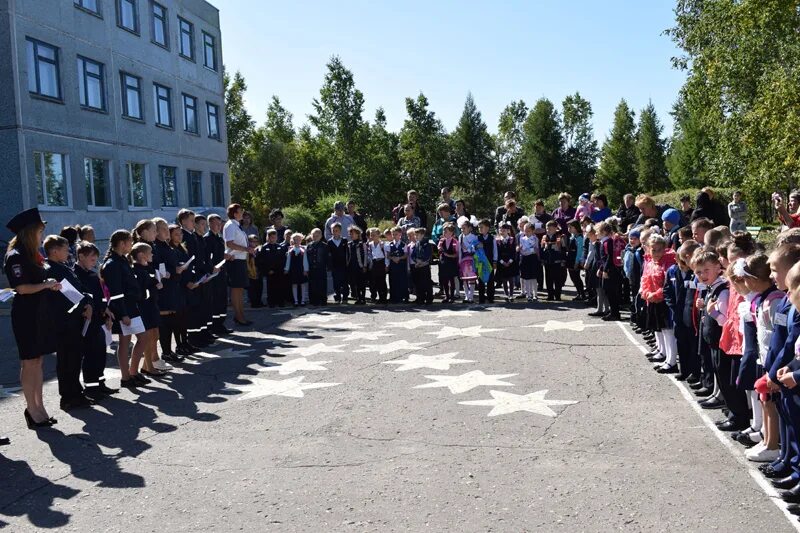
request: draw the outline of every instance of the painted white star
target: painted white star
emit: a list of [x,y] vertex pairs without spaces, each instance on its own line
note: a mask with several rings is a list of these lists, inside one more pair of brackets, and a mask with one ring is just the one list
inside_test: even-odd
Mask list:
[[218,338],[217,341],[222,343],[227,344],[246,347],[251,347],[251,345],[246,343],[230,339],[224,338]]
[[388,364],[401,365],[394,371],[405,371],[417,369],[426,368],[437,370],[450,370],[450,366],[456,364],[473,363],[474,361],[454,358],[459,352],[448,353],[428,356],[419,354],[410,354],[406,359],[386,361],[382,364]]
[[428,332],[429,335],[435,335],[438,339],[442,339],[456,337],[472,337],[474,338],[481,337],[483,333],[495,332],[500,331],[504,331],[505,328],[488,328],[484,329],[481,325],[463,328],[460,328],[448,326],[444,326],[441,330],[434,332]]
[[226,348],[226,349],[211,353],[212,352],[199,352],[195,354],[195,357],[201,357],[204,359],[227,359],[244,358],[249,357],[247,354],[243,353],[241,349],[231,348]]
[[365,340],[378,340],[383,337],[396,336],[394,334],[383,331],[351,331],[350,333],[339,335],[334,335],[335,338],[340,338],[344,341]]
[[401,328],[405,329],[410,330],[416,329],[422,327],[429,327],[438,326],[441,324],[435,321],[425,320],[416,318],[403,322],[396,322],[388,325],[387,327],[394,328]]
[[436,315],[437,318],[462,318],[471,316],[476,312],[468,310],[452,310],[446,309],[438,312]]
[[515,394],[502,391],[490,390],[489,392],[493,399],[468,401],[463,401],[458,403],[465,405],[488,406],[493,407],[487,416],[491,417],[521,411],[525,411],[550,417],[556,417],[557,413],[550,408],[551,405],[572,405],[578,403],[577,401],[553,400],[546,400],[545,396],[549,390],[543,390],[524,395]]
[[343,352],[342,347],[346,346],[345,344],[339,345],[328,345],[324,343],[317,343],[307,346],[287,348],[280,352],[287,356],[300,356],[304,357],[311,356],[323,353],[339,353]]
[[603,324],[585,324],[582,320],[570,321],[565,321],[549,320],[544,324],[539,324],[524,326],[527,328],[542,328],[544,332],[548,332],[562,330],[581,332],[588,328],[599,327],[603,326]]
[[436,375],[426,375],[425,378],[434,380],[434,382],[415,386],[416,389],[428,388],[447,387],[452,394],[459,394],[480,386],[512,386],[514,384],[502,381],[503,379],[515,376],[518,374],[486,375],[483,371],[475,370],[458,376]]
[[290,375],[296,372],[307,371],[324,371],[329,369],[323,365],[332,362],[330,361],[310,361],[306,358],[302,357],[285,362],[266,367],[260,366],[256,369],[260,372],[278,372],[279,375]]
[[294,319],[295,322],[306,323],[317,323],[321,324],[330,322],[337,319],[337,318],[341,318],[341,315],[333,314],[309,313]]
[[361,345],[362,349],[354,350],[354,353],[359,353],[376,352],[383,355],[398,351],[425,350],[424,345],[429,344],[428,342],[412,343],[404,339],[385,344],[365,345]]
[[228,390],[235,390],[246,393],[237,400],[245,400],[274,395],[298,398],[304,397],[304,390],[338,386],[341,383],[302,383],[306,376],[297,376],[299,377],[290,378],[283,380],[271,380],[259,378],[253,378],[251,384],[245,385],[237,385],[228,387]]
[[286,342],[305,341],[312,340],[300,335],[291,335],[285,336],[273,334],[269,334],[256,331],[235,331],[232,335],[243,337],[257,339],[272,340],[280,342]]
[[21,391],[21,387],[11,387],[5,388],[7,387],[0,386],[0,398],[7,398],[19,396],[20,395],[15,393]]
[[317,325],[318,328],[327,329],[352,330],[359,329],[366,325],[366,323],[342,322],[336,323],[326,323]]

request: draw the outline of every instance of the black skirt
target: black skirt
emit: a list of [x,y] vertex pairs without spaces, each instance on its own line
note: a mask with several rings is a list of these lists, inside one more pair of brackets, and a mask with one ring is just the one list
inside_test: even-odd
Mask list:
[[439,277],[443,279],[452,279],[458,277],[459,274],[458,269],[458,262],[457,258],[453,258],[442,256],[440,260],[439,269]]
[[154,298],[150,298],[139,304],[142,321],[146,330],[148,330],[159,327],[160,323],[160,313],[158,304]]
[[669,314],[669,310],[667,305],[664,301],[655,303],[653,302],[647,302],[647,329],[651,331],[660,331],[664,329],[670,329]]
[[232,288],[248,288],[250,284],[247,272],[247,259],[236,259],[226,263],[225,268],[227,275],[228,286]]
[[520,257],[520,277],[527,280],[536,279],[540,266],[540,262],[539,258],[535,253],[530,255]]

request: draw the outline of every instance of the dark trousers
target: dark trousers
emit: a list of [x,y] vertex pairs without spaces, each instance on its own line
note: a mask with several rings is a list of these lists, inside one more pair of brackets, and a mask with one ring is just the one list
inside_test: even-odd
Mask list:
[[720,348],[712,348],[712,357],[714,361],[716,370],[715,374],[719,384],[720,391],[728,409],[730,410],[729,418],[741,421],[745,421],[749,420],[749,410],[745,391],[740,389],[736,385],[736,376],[738,376],[739,365],[741,360],[741,355],[731,355],[725,354]]
[[168,354],[173,352],[172,347],[172,337],[174,333],[176,337],[176,344],[180,344],[176,331],[177,329],[177,313],[172,313],[170,314],[162,314],[160,318],[159,331],[159,342],[163,354]]
[[428,304],[433,303],[433,285],[430,266],[424,266],[420,267],[415,267],[412,271],[413,282],[416,292],[416,302]]
[[692,375],[700,377],[700,360],[697,351],[697,344],[692,325],[688,327],[681,324],[676,324],[674,330],[677,342],[679,367],[681,375],[685,377]]
[[173,331],[177,347],[178,346],[185,346],[188,342],[188,321],[189,313],[187,307],[176,311],[173,320],[174,327]]
[[228,297],[228,288],[224,273],[221,272],[211,283],[211,289],[213,302],[212,307],[212,320],[215,329],[224,327],[224,323],[227,315]]
[[782,390],[783,402],[787,420],[785,426],[786,440],[788,444],[784,461],[785,465],[791,467],[795,473],[800,473],[800,432],[800,399],[797,394],[789,390]]
[[388,289],[386,278],[386,266],[382,258],[373,262],[370,274],[370,289],[372,301],[378,301],[385,303],[387,299]]
[[267,302],[270,307],[279,306],[283,306],[285,302],[287,291],[287,284],[284,272],[277,271],[272,274],[267,274]]
[[621,305],[625,305],[631,303],[632,300],[631,295],[631,286],[630,281],[627,277],[623,275],[621,279]]
[[105,332],[99,324],[91,324],[88,329],[85,337],[82,338],[82,371],[84,383],[88,386],[98,385],[104,380],[103,376],[106,365],[106,351]]
[[494,303],[495,291],[495,279],[494,270],[490,275],[489,279],[485,284],[479,277],[478,284],[478,289],[479,303],[483,303],[488,300],[490,303]]
[[331,271],[333,283],[334,296],[337,301],[348,299],[348,277],[346,268],[334,267]]
[[350,293],[354,299],[359,302],[365,301],[366,295],[366,284],[368,273],[357,267],[352,267],[348,269],[348,281]]
[[702,383],[705,388],[714,389],[714,379],[715,373],[713,361],[712,359],[711,348],[701,336],[698,347],[700,357],[702,373]]
[[604,278],[601,280],[603,288],[608,299],[610,310],[610,314],[618,317],[620,313],[621,297],[621,277],[618,271],[613,270],[608,273],[608,278]]
[[255,278],[249,278],[248,297],[251,307],[256,308],[263,307],[263,279],[261,275],[259,275]]
[[[637,315],[640,297],[639,294],[640,284],[631,284],[629,280],[630,291],[631,293],[631,299],[629,308],[630,314],[630,324],[636,324],[637,322],[636,317]],[[677,338],[677,331],[676,336]]]
[[325,268],[311,269],[309,272],[309,301],[311,305],[325,305],[327,302],[327,271]]
[[399,303],[408,301],[408,287],[407,268],[405,263],[390,263],[389,268],[390,296],[391,303]]
[[568,273],[570,278],[576,289],[577,295],[580,296],[584,294],[585,289],[583,281],[581,277],[581,271],[577,269],[568,269]]
[[80,375],[82,367],[82,339],[79,328],[76,332],[63,332],[59,337],[56,371],[57,373],[59,393],[62,399],[69,400],[76,398],[82,394],[83,388],[80,382]]
[[537,287],[541,288],[545,286],[544,279],[544,272],[545,272],[543,263],[539,260],[535,268],[537,283]]
[[553,298],[560,299],[562,290],[566,276],[566,269],[559,263],[544,264],[545,278],[546,282],[548,298]]

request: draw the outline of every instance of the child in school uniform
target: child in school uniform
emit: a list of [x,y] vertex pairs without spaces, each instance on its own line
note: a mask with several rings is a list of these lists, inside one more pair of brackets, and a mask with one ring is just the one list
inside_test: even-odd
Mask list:
[[308,300],[308,274],[309,266],[305,248],[301,244],[304,237],[302,233],[294,233],[292,236],[292,246],[287,253],[284,268],[284,272],[288,276],[295,307],[302,305],[306,305]]
[[585,301],[587,297],[581,273],[582,264],[584,259],[584,249],[583,244],[584,238],[582,229],[578,220],[572,220],[567,223],[567,228],[569,237],[566,256],[568,273],[571,280],[576,289],[576,293],[575,301]]
[[677,344],[674,332],[674,323],[672,314],[666,298],[667,289],[664,287],[669,287],[667,273],[675,263],[675,254],[663,236],[656,234],[650,236],[649,243],[650,260],[647,264],[642,275],[640,290],[643,298],[647,303],[647,325],[649,330],[654,332],[661,355],[650,359],[657,365],[653,368],[660,373],[671,374],[677,373]]
[[443,303],[453,303],[455,296],[455,279],[458,275],[458,271],[459,265],[458,261],[459,253],[458,249],[459,244],[455,236],[456,231],[454,223],[446,223],[443,227],[443,235],[438,244],[440,262],[439,267],[439,281],[444,293],[444,298]]
[[402,240],[403,232],[402,228],[395,226],[392,230],[392,236],[393,240],[388,244],[389,268],[389,285],[390,299],[391,303],[407,303],[409,299],[407,278],[408,272],[407,261],[408,257],[405,250],[405,244]]
[[387,270],[389,262],[386,243],[382,240],[380,230],[375,227],[368,229],[369,238],[368,247],[370,270],[369,284],[372,303],[378,303],[385,304],[387,300],[388,289],[386,281]]
[[407,275],[408,289],[410,294],[416,295],[416,289],[414,283],[414,270],[415,266],[411,260],[411,251],[416,241],[416,231],[417,227],[404,228],[405,242],[405,252],[407,257],[409,258],[407,262],[408,276]]
[[629,231],[627,244],[623,255],[623,273],[627,279],[631,294],[630,313],[630,324],[636,333],[641,333],[636,321],[637,311],[640,305],[639,298],[639,292],[644,258],[640,238],[641,234],[638,228]]
[[347,271],[350,290],[350,294],[354,297],[356,305],[362,305],[366,304],[366,290],[368,273],[370,268],[369,261],[369,255],[367,246],[362,239],[362,231],[358,226],[352,225],[348,230],[350,240],[347,247]]
[[462,303],[473,303],[477,276],[474,259],[476,248],[479,242],[477,238],[473,233],[473,226],[471,221],[467,217],[463,216],[457,220],[462,233],[459,238],[459,267],[460,279],[464,285],[465,297]]
[[699,246],[695,241],[687,241],[680,247],[676,256],[676,264],[669,268],[664,292],[666,301],[671,310],[678,353],[678,360],[679,374],[675,377],[679,381],[687,381],[691,384],[699,381],[700,369],[700,364],[697,354],[697,345],[691,311],[690,285],[693,275],[689,262],[692,255]]
[[311,243],[308,244],[306,249],[309,265],[309,301],[312,306],[323,306],[327,304],[327,266],[329,262],[329,249],[326,243],[322,241],[322,232],[319,228],[315,228],[310,232]]
[[423,305],[429,305],[433,303],[433,287],[430,266],[433,252],[431,243],[426,236],[426,228],[417,228],[415,231],[415,241],[410,251],[409,258],[409,262],[414,264],[413,277],[414,275],[414,285],[416,289],[416,298],[415,302],[421,303]]
[[[139,289],[139,311],[145,330],[142,337],[148,347],[152,347],[157,340],[160,315],[158,304],[158,298],[159,290],[164,286],[156,279],[155,270],[152,265],[152,247],[143,241],[133,245],[130,253],[133,264],[133,270]],[[167,371],[159,369],[154,366],[154,361],[146,350],[143,362],[142,373],[152,376],[164,375]]]
[[563,243],[559,225],[557,221],[551,220],[546,225],[546,233],[542,240],[541,253],[542,262],[544,267],[548,301],[561,301],[561,293],[566,276],[566,258],[564,252]]
[[179,277],[176,272],[177,262],[176,257],[170,245],[170,235],[168,222],[161,218],[154,219],[156,232],[156,237],[153,247],[153,264],[162,287],[158,292],[159,310],[160,315],[158,340],[161,347],[161,359],[157,360],[162,364],[156,364],[157,368],[163,365],[163,369],[168,369],[167,363],[180,362],[183,356],[178,355],[172,348],[172,336],[175,329],[175,318],[178,294],[180,292]]
[[[247,290],[248,294],[248,299],[252,308],[259,308],[264,307],[263,300],[263,273],[259,268],[255,256],[249,253],[246,260],[247,272],[249,281],[249,285]],[[257,234],[252,234],[248,236],[248,245],[256,250],[256,255],[260,246],[259,238]]]
[[101,283],[96,268],[100,253],[98,248],[94,244],[83,241],[79,241],[76,248],[76,263],[73,268],[74,273],[87,292],[92,295],[92,317],[88,328],[82,339],[82,374],[85,387],[83,394],[96,401],[107,395],[117,394],[118,390],[108,387],[105,380],[104,373],[106,366],[106,336],[103,327],[112,328],[111,316],[107,309],[107,305]]
[[538,286],[536,277],[537,273],[537,266],[540,261],[539,239],[534,233],[532,224],[526,223],[523,228],[523,232],[519,238],[519,243],[518,248],[522,291],[528,302],[538,301]]
[[431,233],[431,238],[434,243],[438,243],[442,239],[445,224],[450,223],[456,223],[456,218],[452,213],[452,207],[447,203],[441,203],[437,209],[437,217]]
[[519,267],[516,258],[516,241],[512,234],[513,228],[510,222],[502,222],[499,229],[500,234],[496,240],[497,246],[497,271],[496,279],[502,284],[506,302],[511,302],[514,297],[514,278],[519,274]]
[[173,332],[176,344],[175,354],[184,357],[195,353],[200,350],[188,341],[188,322],[187,293],[191,290],[189,287],[193,280],[192,263],[188,263],[189,255],[183,243],[183,233],[181,227],[177,225],[169,225],[169,230],[171,251],[174,255],[176,278],[178,289],[176,293],[174,327]]
[[270,308],[279,307],[283,307],[285,303],[285,297],[288,291],[286,287],[287,283],[286,277],[284,271],[285,260],[288,250],[282,242],[278,242],[278,232],[273,228],[267,229],[267,242],[261,246],[257,250],[255,259],[257,266],[265,277],[267,281],[267,303]]
[[329,266],[332,276],[334,295],[334,299],[336,303],[347,303],[348,295],[347,266],[347,240],[342,237],[342,227],[339,222],[335,222],[331,227],[332,237],[328,242],[330,263]]
[[482,248],[489,264],[491,265],[491,272],[489,276],[488,281],[484,282],[482,278],[478,280],[478,287],[479,303],[494,303],[495,287],[495,279],[497,268],[497,260],[498,254],[497,245],[497,241],[491,232],[492,224],[489,219],[483,219],[479,222],[478,247]]
[[54,319],[52,324],[58,337],[56,370],[57,374],[61,409],[65,411],[91,406],[95,402],[86,396],[80,380],[83,350],[83,340],[82,331],[86,320],[91,320],[93,313],[91,293],[87,292],[67,262],[71,254],[68,240],[61,236],[51,235],[44,239],[44,247],[46,258],[45,267],[48,278],[61,282],[69,282],[82,296],[81,301],[74,303],[62,294],[52,293],[48,301],[51,315]]

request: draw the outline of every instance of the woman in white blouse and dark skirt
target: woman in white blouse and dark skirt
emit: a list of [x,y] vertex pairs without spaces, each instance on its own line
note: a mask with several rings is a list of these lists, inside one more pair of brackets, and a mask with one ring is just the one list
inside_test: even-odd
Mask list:
[[247,326],[253,323],[244,318],[244,291],[249,285],[247,270],[247,260],[248,254],[254,254],[254,248],[249,246],[248,237],[241,225],[244,210],[240,204],[231,204],[227,209],[228,220],[225,224],[223,230],[223,238],[226,248],[226,256],[232,258],[226,266],[228,285],[231,290],[231,300],[234,311],[234,322],[239,325]]

